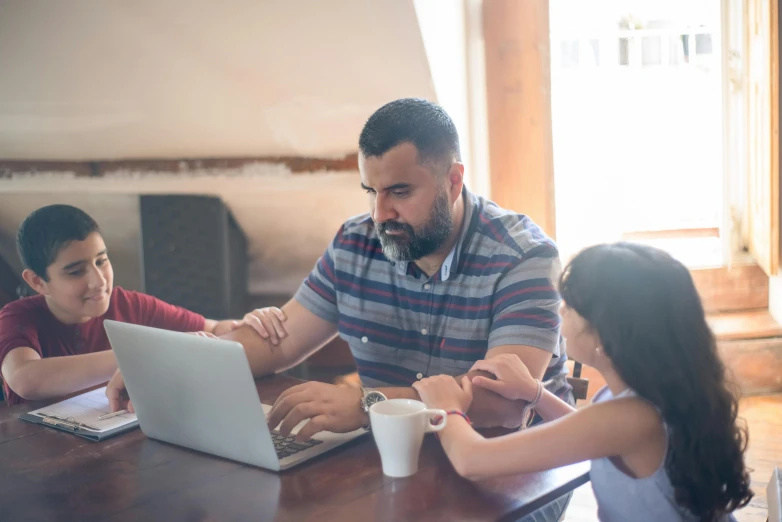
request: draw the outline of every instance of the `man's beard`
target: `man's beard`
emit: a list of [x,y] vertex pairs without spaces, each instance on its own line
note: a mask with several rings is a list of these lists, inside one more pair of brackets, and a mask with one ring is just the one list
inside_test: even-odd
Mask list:
[[[411,225],[389,221],[381,223],[376,223],[376,228],[382,247],[384,255],[390,260],[399,262],[406,261],[415,261],[432,254],[440,248],[450,234],[453,220],[447,193],[441,190],[436,199],[428,220],[425,224],[416,230]],[[393,235],[387,233],[401,231],[403,234]]]

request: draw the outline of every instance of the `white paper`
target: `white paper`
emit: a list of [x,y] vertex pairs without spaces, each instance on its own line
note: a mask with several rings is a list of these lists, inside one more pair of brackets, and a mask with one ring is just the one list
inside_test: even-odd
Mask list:
[[98,417],[111,413],[108,399],[105,394],[106,386],[49,406],[38,409],[30,412],[30,414],[42,417],[48,417],[72,423],[78,423],[80,427],[98,433],[102,433],[127,424],[137,421],[137,416],[133,413],[126,413],[103,420]]

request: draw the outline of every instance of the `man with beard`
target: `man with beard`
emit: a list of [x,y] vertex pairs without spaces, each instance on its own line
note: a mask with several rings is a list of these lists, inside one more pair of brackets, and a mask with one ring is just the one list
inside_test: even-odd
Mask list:
[[[289,389],[280,396],[268,416],[269,425],[287,435],[300,422],[309,419],[296,436],[305,440],[319,431],[347,432],[369,424],[368,406],[381,399],[419,397],[411,384],[430,375],[478,375],[470,369],[476,361],[505,353],[517,354],[535,378],[550,381],[547,388],[572,402],[572,394],[566,382],[565,349],[559,334],[559,297],[554,285],[560,267],[555,244],[527,217],[505,209],[472,193],[464,186],[457,131],[444,109],[423,99],[401,99],[381,107],[367,121],[359,138],[361,187],[367,194],[370,213],[347,220],[292,300],[283,306],[286,334],[275,344],[258,336],[247,326],[223,336],[243,343],[254,375],[261,376],[294,367],[338,334],[349,344],[364,388],[355,389],[312,381]],[[505,399],[477,385],[469,415],[476,426],[520,427],[525,403]],[[244,319],[266,322],[266,330],[281,329],[269,321],[269,316],[257,311]],[[118,394],[123,385],[118,375],[108,393]]]

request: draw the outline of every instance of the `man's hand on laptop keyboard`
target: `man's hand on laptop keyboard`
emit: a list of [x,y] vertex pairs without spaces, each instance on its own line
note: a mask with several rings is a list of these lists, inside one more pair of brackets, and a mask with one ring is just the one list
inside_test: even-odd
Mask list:
[[309,419],[296,435],[297,440],[308,440],[315,434],[321,431],[328,431],[340,433],[350,432],[368,424],[367,415],[361,411],[360,403],[363,395],[360,389],[341,387],[335,385],[317,382],[309,382],[289,388],[281,394],[268,414],[267,421],[272,431],[280,422],[279,432],[288,437],[292,429],[302,421]]

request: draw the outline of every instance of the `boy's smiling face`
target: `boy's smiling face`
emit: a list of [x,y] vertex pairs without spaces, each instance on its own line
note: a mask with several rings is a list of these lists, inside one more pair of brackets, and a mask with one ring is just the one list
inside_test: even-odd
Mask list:
[[47,267],[48,282],[37,276],[32,277],[34,290],[45,296],[50,310],[62,322],[68,324],[80,323],[105,314],[108,309],[113,285],[113,271],[102,235],[98,232],[93,232],[82,241],[75,240],[68,243],[59,251],[53,263]]

